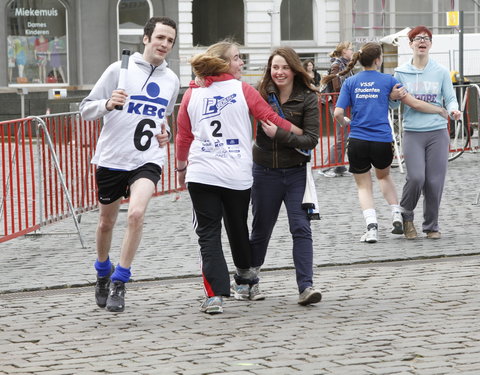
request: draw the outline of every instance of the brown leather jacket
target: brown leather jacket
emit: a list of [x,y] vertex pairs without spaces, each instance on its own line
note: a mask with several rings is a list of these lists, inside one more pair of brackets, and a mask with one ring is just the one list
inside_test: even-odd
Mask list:
[[[292,93],[287,101],[280,106],[287,120],[299,127],[303,129],[303,135],[299,136],[280,128],[279,127],[273,139],[266,135],[260,125],[257,128],[257,133],[255,142],[253,148],[253,158],[254,162],[265,167],[276,168],[287,168],[297,166],[309,161],[309,157],[301,154],[295,148],[312,150],[317,145],[319,134],[319,115],[318,98],[316,94],[302,85],[295,83]],[[269,94],[274,94],[279,97],[276,87],[273,84],[266,89]]]

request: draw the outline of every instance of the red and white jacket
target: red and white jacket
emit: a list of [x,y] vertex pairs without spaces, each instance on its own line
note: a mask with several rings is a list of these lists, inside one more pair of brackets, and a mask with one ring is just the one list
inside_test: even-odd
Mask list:
[[177,119],[176,154],[176,159],[189,162],[186,177],[186,182],[193,182],[223,187],[236,190],[245,190],[251,188],[253,182],[252,171],[252,126],[250,114],[258,120],[269,120],[285,130],[290,131],[292,124],[275,113],[270,106],[253,87],[246,83],[237,80],[229,74],[206,78],[206,87],[198,87],[192,82],[183,97]]

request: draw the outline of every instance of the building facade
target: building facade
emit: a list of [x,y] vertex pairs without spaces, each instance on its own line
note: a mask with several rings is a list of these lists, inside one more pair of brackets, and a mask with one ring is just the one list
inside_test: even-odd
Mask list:
[[284,45],[292,46],[304,58],[311,58],[323,66],[328,62],[327,53],[344,37],[341,33],[342,28],[340,14],[347,12],[344,7],[345,1],[329,0],[179,0],[180,44],[180,73],[182,84],[186,84],[192,75],[187,62],[191,56],[205,49],[205,47],[224,38],[232,38],[241,45],[240,51],[246,64],[244,79],[253,84],[259,77],[272,49],[277,46]]

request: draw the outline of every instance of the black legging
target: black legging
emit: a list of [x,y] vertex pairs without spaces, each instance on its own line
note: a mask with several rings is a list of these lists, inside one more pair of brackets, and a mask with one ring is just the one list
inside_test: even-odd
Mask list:
[[251,255],[249,241],[249,233],[247,223],[251,189],[243,190],[234,190],[222,187],[198,183],[188,182],[188,189],[192,202],[195,214],[194,225],[198,238],[202,260],[202,273],[205,289],[208,296],[230,296],[229,274],[221,243],[221,221],[223,217],[230,245],[233,260],[236,267],[240,269],[249,269],[251,264]]

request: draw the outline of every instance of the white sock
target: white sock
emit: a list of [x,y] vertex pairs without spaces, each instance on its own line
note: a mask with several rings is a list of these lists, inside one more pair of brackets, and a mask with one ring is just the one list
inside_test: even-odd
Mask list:
[[373,209],[367,209],[363,211],[363,215],[366,222],[367,228],[369,224],[377,224],[377,220],[376,213],[375,209],[371,208]]
[[392,204],[391,206],[390,204],[392,214],[395,213],[401,213],[402,211],[400,205],[396,204]]

